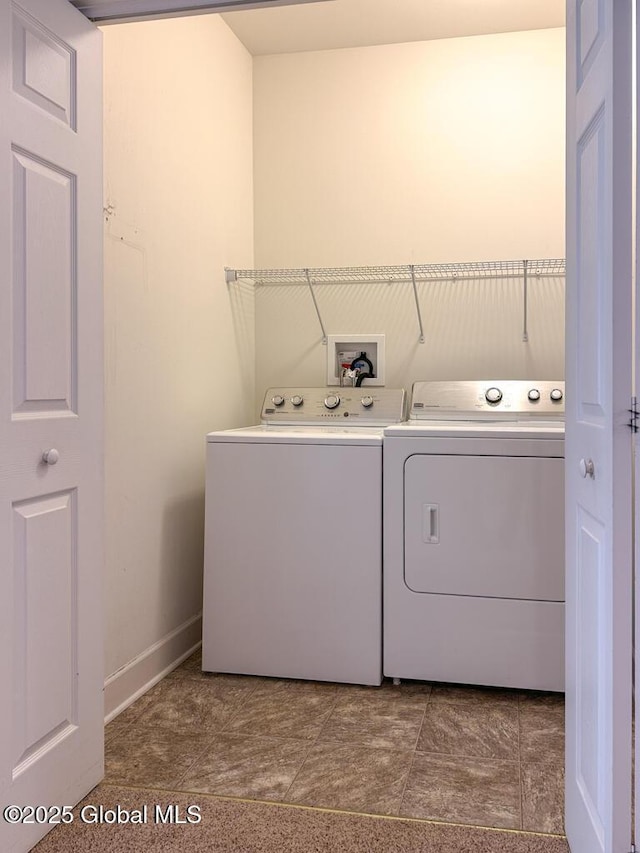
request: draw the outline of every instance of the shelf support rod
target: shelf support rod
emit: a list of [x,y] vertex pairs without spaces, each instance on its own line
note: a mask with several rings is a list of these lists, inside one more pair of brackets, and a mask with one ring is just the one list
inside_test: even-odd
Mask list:
[[313,303],[322,332],[322,344],[327,345],[327,334],[323,323],[310,276],[309,270],[307,267],[304,271]]
[[419,338],[419,343],[424,343],[425,341],[422,318],[421,313],[418,296],[415,270],[415,266],[412,264],[410,268],[411,277],[417,315],[420,333]]
[[529,341],[527,324],[528,318],[528,260],[524,259],[523,262],[523,332],[522,339],[525,343]]

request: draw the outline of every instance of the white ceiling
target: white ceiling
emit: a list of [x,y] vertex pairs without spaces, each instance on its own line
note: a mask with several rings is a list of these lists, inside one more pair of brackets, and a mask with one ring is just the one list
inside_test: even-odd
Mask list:
[[494,33],[561,27],[565,25],[565,0],[326,0],[302,5],[224,13],[222,17],[251,53],[256,55],[342,48],[447,38]]

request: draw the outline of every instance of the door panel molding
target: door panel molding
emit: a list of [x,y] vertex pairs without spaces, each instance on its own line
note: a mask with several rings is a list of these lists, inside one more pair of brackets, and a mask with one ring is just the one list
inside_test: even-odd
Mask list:
[[77,376],[75,367],[77,352],[77,259],[76,236],[78,231],[76,194],[77,188],[76,176],[39,156],[12,145],[14,164],[13,176],[14,236],[13,275],[14,309],[13,340],[14,388],[13,418],[45,416],[52,412],[76,414]]
[[77,70],[76,50],[22,8],[14,4],[12,14],[13,60],[13,90],[63,123],[76,130],[77,96],[76,74]]

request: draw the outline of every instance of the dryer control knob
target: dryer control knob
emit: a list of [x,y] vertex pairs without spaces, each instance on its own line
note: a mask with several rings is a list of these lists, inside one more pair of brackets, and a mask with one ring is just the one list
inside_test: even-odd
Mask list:
[[330,395],[325,398],[324,404],[327,409],[335,409],[340,403],[340,396],[333,394],[335,395]]
[[364,408],[370,408],[373,404],[373,397],[368,395],[366,396],[365,396],[361,399],[361,403]]
[[302,405],[303,401],[303,397],[300,395],[295,395],[291,397],[291,403],[296,407],[298,407]]
[[551,401],[558,402],[562,400],[564,395],[562,390],[558,388],[551,389],[550,395]]
[[486,391],[485,395],[485,399],[490,403],[499,403],[502,399],[503,395],[500,389],[496,387],[491,387]]
[[281,406],[285,403],[285,398],[281,395],[275,395],[272,399],[272,403],[277,407]]
[[534,402],[539,400],[541,395],[539,390],[535,388],[533,388],[529,390],[528,394],[528,398],[530,401],[534,401]]

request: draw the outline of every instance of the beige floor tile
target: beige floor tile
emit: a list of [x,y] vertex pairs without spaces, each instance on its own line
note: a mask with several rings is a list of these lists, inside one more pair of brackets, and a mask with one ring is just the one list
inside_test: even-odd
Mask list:
[[[125,726],[137,721],[142,714],[149,706],[153,701],[154,692],[158,689],[159,685],[157,685],[140,697],[115,717],[107,726],[113,726],[114,729]],[[116,721],[118,722],[118,726],[115,726]]]
[[411,765],[412,752],[403,750],[375,749],[331,743],[317,743],[312,749],[285,798],[286,802],[369,813],[398,814],[402,794]]
[[[562,831],[564,697],[559,694],[409,682],[396,686],[386,679],[379,688],[248,676],[202,674],[198,652],[106,727],[107,782],[207,792],[222,795],[277,800],[338,809],[401,815],[480,825],[558,833]],[[516,761],[519,736],[522,766]]]
[[457,704],[480,704],[487,706],[492,704],[513,706],[517,707],[519,699],[519,691],[509,689],[460,685],[434,684],[430,699],[433,703],[438,702]]
[[121,714],[105,726],[104,733],[104,737],[105,745],[109,743],[114,739],[123,736],[129,728],[133,725],[133,721],[127,718],[122,718]]
[[286,692],[290,694],[299,693],[310,693],[331,695],[336,696],[340,690],[350,687],[350,685],[343,685],[332,682],[319,682],[297,679],[283,679],[263,677],[256,677],[256,695],[265,696],[269,696]]
[[336,697],[335,690],[307,683],[306,686],[297,684],[269,685],[257,688],[232,717],[224,728],[225,732],[255,737],[260,736],[314,740],[333,709]]
[[248,737],[242,735],[221,733],[215,735],[207,750],[180,780],[178,789],[232,796],[274,800],[281,800],[287,791],[304,761],[310,746],[306,741],[280,738]]
[[192,731],[181,733],[172,732],[165,729],[147,726],[138,726],[134,724],[121,736],[109,742],[105,750],[105,781],[109,783],[121,783],[159,787],[168,787],[176,790],[177,781],[203,752],[210,739],[210,735]]
[[395,685],[391,679],[384,679],[381,685],[377,686],[343,685],[338,685],[338,694],[341,696],[374,696],[404,698],[414,697],[416,701],[426,701],[430,696],[433,689],[431,683],[416,681],[402,681],[399,685]]
[[198,672],[202,671],[202,649],[200,648],[183,661],[179,668],[189,671],[194,671]]
[[225,682],[238,685],[241,684],[250,686],[254,688],[265,682],[275,680],[273,679],[268,679],[258,676],[228,673],[216,673],[206,672],[202,670],[202,657],[201,650],[198,650],[188,658],[179,666],[166,676],[166,680],[181,679],[187,679],[205,683],[214,682]]
[[253,693],[256,686],[242,679],[238,680],[232,676],[216,676],[204,682],[186,679],[166,679],[149,692],[151,700],[136,721],[137,724],[146,725],[152,728],[158,726],[180,732],[204,729],[219,729],[224,725],[247,698]]
[[426,706],[426,699],[422,700],[418,697],[399,697],[382,694],[369,695],[348,693],[338,697],[331,715],[320,733],[319,742],[335,742],[379,748],[414,749],[416,744]]
[[178,678],[192,678],[199,679],[210,675],[202,672],[202,657],[201,650],[197,650],[181,664],[175,669],[167,675],[167,679]]
[[521,827],[521,814],[519,766],[517,762],[416,753],[399,813],[404,816],[491,827],[516,829]]
[[564,759],[564,709],[560,707],[525,706],[521,705],[519,710],[520,730],[520,742],[521,762],[539,761],[541,756],[562,763]]
[[405,696],[414,696],[428,699],[432,695],[433,689],[433,685],[427,682],[404,680],[398,685],[394,685],[392,680],[383,682],[383,685],[390,693]]
[[563,834],[564,832],[564,767],[561,761],[546,760],[521,765],[522,796],[523,828],[527,830]]
[[153,701],[154,688],[143,695],[130,705],[116,717],[111,720],[105,727],[105,744],[117,737],[122,735],[136,722]]
[[463,756],[504,759],[518,761],[519,750],[518,708],[509,705],[477,704],[457,705],[442,702],[431,704],[427,707],[418,742],[418,751]]

